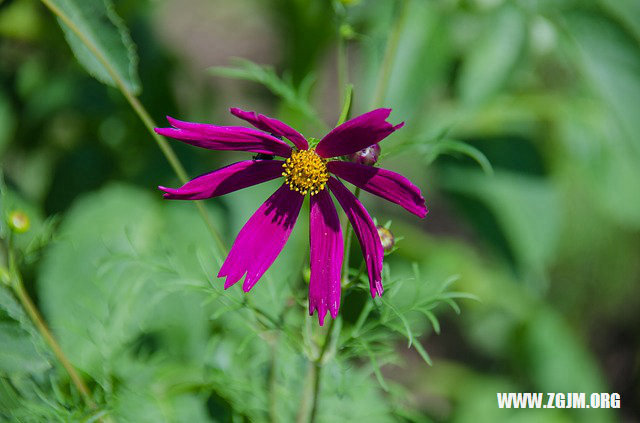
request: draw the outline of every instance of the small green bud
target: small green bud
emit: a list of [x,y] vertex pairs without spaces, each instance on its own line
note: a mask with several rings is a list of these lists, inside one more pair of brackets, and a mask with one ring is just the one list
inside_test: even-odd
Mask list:
[[11,278],[9,272],[7,268],[3,266],[0,266],[0,283],[4,284],[8,286],[11,284]]
[[347,40],[351,40],[356,36],[356,32],[355,31],[351,25],[345,23],[341,25],[339,29],[340,35],[343,39]]
[[30,227],[30,221],[27,215],[23,212],[18,210],[19,211],[14,211],[9,214],[8,224],[12,231],[19,233],[24,233],[28,231]]
[[385,252],[389,252],[393,249],[395,242],[394,236],[390,230],[382,226],[376,226],[383,248]]
[[303,270],[303,279],[307,284],[310,283],[311,270],[307,267],[306,266]]

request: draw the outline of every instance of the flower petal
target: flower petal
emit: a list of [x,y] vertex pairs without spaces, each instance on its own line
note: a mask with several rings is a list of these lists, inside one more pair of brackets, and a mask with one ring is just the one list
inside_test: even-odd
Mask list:
[[339,181],[334,177],[330,177],[328,183],[329,187],[344,210],[349,220],[360,243],[364,259],[367,266],[370,284],[370,291],[373,298],[377,295],[382,295],[383,291],[381,276],[384,251],[375,225],[368,213],[358,199]]
[[271,160],[249,160],[232,164],[212,172],[196,177],[179,188],[175,189],[160,186],[159,189],[165,192],[164,197],[168,199],[195,200],[205,199],[222,195],[251,186],[274,179],[281,176],[283,161]]
[[328,309],[332,317],[336,318],[340,306],[341,284],[341,271],[343,256],[343,238],[339,218],[328,190],[321,190],[315,195],[310,197],[310,261],[309,312],[311,316],[317,309],[320,326],[323,325],[325,316]]
[[280,136],[288,139],[300,150],[305,150],[309,148],[308,143],[304,136],[294,129],[280,121],[252,111],[246,111],[236,108],[231,108],[230,111],[233,115],[250,123],[257,128],[277,136]]
[[421,218],[424,218],[428,212],[424,199],[418,187],[414,185],[405,177],[397,173],[384,169],[355,163],[339,161],[332,161],[327,164],[327,169],[332,173],[362,189],[395,203]]
[[286,243],[297,219],[304,197],[298,193],[290,190],[288,186],[282,185],[253,215],[242,228],[218,274],[218,277],[226,277],[224,288],[226,289],[233,285],[246,274],[243,286],[245,292],[249,291],[272,264]]
[[322,157],[326,158],[352,154],[360,150],[379,142],[395,131],[403,126],[404,122],[394,126],[387,122],[386,119],[389,115],[392,109],[376,109],[352,119],[338,126],[328,133],[318,144],[316,148],[316,153]]
[[256,129],[234,126],[221,126],[199,123],[186,122],[167,117],[173,128],[154,128],[155,132],[161,135],[173,138],[200,147],[215,150],[224,150],[245,151],[288,157],[291,153],[291,147],[281,140]]

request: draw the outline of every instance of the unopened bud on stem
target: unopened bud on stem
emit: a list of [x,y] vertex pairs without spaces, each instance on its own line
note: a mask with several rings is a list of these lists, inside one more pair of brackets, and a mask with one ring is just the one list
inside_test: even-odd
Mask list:
[[8,220],[8,224],[11,230],[17,233],[24,233],[28,231],[30,227],[30,221],[27,215],[23,212],[18,210],[19,211],[14,211],[10,213]]
[[376,226],[383,248],[386,253],[393,249],[395,242],[394,236],[390,230],[382,226]]
[[373,166],[377,161],[379,157],[381,150],[379,144],[374,144],[350,155],[348,159],[352,162],[369,166]]

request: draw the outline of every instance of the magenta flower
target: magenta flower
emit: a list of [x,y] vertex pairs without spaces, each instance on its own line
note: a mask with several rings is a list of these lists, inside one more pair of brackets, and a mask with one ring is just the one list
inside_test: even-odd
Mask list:
[[[360,188],[397,204],[421,218],[427,214],[425,202],[419,189],[403,176],[385,169],[340,160],[339,156],[347,156],[378,143],[404,124],[394,126],[387,122],[391,109],[376,109],[348,121],[333,129],[311,149],[308,140],[294,129],[280,121],[255,113],[232,108],[231,113],[253,125],[257,129],[186,122],[167,117],[173,128],[156,128],[156,133],[200,147],[215,150],[232,150],[259,153],[254,159],[238,162],[195,178],[178,189],[160,187],[167,199],[199,200],[218,196],[280,177],[284,177],[284,183],[255,213],[241,230],[217,276],[226,278],[224,289],[230,288],[244,276],[243,291],[248,292],[272,264],[286,243],[298,217],[305,194],[310,193],[310,260],[309,311],[311,316],[317,310],[320,325],[323,325],[327,309],[335,319],[340,305],[343,240],[339,218],[329,191],[331,191],[344,210],[359,241],[366,264],[372,298],[383,293],[381,278],[383,250],[377,228],[363,205],[334,175]],[[260,159],[263,155],[283,157],[287,160]],[[289,146],[282,138],[289,139],[295,147]]]

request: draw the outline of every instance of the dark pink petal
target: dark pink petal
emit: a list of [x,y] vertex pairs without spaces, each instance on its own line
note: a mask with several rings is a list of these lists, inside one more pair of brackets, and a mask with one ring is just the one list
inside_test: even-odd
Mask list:
[[373,298],[377,295],[382,295],[383,291],[381,277],[383,258],[383,249],[378,232],[374,223],[366,210],[357,198],[339,181],[334,177],[330,177],[328,183],[329,187],[344,210],[360,243],[364,259],[367,266],[370,284],[370,291]]
[[247,292],[252,288],[274,261],[286,243],[297,219],[304,197],[298,193],[290,190],[287,185],[282,185],[254,214],[247,222],[241,230],[219,272],[218,277],[226,277],[224,288],[226,289],[233,285],[246,274],[242,289]]
[[328,133],[318,144],[316,148],[316,153],[322,157],[327,158],[345,155],[349,155],[381,141],[396,130],[403,126],[404,122],[394,126],[386,121],[392,109],[376,109],[352,119],[338,126]]
[[341,284],[341,269],[343,257],[343,240],[339,218],[329,192],[322,189],[318,194],[310,197],[310,260],[309,311],[311,316],[317,309],[320,326],[323,325],[325,316],[328,309],[333,318],[336,318],[340,306]]
[[362,189],[395,203],[421,218],[425,217],[428,211],[423,197],[418,187],[414,185],[405,177],[397,173],[384,169],[355,163],[339,161],[332,161],[327,164],[327,169],[332,173]]
[[267,117],[267,116],[250,111],[246,111],[236,108],[231,108],[230,111],[233,115],[250,123],[257,128],[266,132],[289,139],[299,150],[304,150],[308,149],[308,143],[304,136],[294,129],[279,120]]
[[155,132],[161,135],[173,138],[200,147],[215,150],[224,150],[245,151],[288,157],[291,153],[291,147],[284,142],[270,135],[258,130],[250,128],[230,126],[221,126],[199,123],[186,122],[167,117],[173,128],[155,128]]
[[168,199],[197,200],[219,196],[254,185],[274,179],[281,176],[283,161],[269,160],[251,160],[235,163],[217,170],[200,176],[188,182],[181,187],[176,189],[159,186],[159,189],[165,192],[164,197]]

